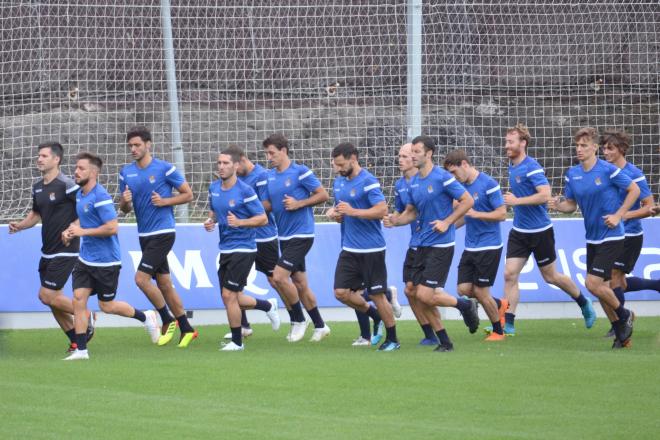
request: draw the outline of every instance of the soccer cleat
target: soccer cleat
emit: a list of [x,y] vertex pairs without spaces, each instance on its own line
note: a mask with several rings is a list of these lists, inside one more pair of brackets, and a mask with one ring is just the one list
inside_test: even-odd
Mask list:
[[393,314],[396,319],[400,318],[402,314],[402,307],[398,301],[398,291],[396,287],[394,286],[389,286],[389,288],[391,295],[391,303]]
[[479,326],[479,319],[478,314],[477,303],[475,299],[471,298],[469,300],[470,304],[470,308],[464,313],[462,313],[463,319],[465,324],[468,328],[470,333],[475,333]]
[[230,342],[222,344],[222,348],[220,348],[220,351],[243,351],[244,349],[244,345],[239,345],[235,344],[232,340]]
[[437,352],[450,352],[454,351],[453,344],[449,343],[451,344],[447,345],[440,344],[432,351]]
[[438,342],[437,338],[425,338],[427,337],[420,339],[419,345],[426,346],[433,346],[438,345],[439,342]]
[[66,361],[81,360],[87,360],[89,359],[89,355],[87,350],[80,350],[76,349],[70,354],[66,358],[62,359]]
[[516,333],[515,330],[514,324],[509,323],[505,323],[504,329],[503,329],[505,337],[506,336],[515,336]]
[[[498,313],[502,327],[504,327],[505,323],[505,313],[509,306],[509,304],[508,300],[504,298],[500,300],[500,306],[498,309]],[[492,328],[491,326],[491,330],[492,332]]]
[[[241,333],[243,338],[247,338],[253,334],[253,329],[249,327],[242,327],[241,329]],[[232,339],[232,334],[233,333],[229,332],[224,335],[224,339],[228,340]]]
[[313,333],[310,339],[310,342],[319,342],[326,337],[331,334],[331,330],[327,325],[323,325],[325,326],[321,328],[315,328]]
[[[177,327],[178,327],[178,321],[174,320],[169,322],[167,326],[163,326],[161,330],[161,335],[159,336],[158,343],[157,341],[158,346],[163,346],[167,344],[172,340]],[[162,330],[166,331],[162,334]]]
[[614,325],[612,325],[608,331],[604,336],[606,338],[614,338],[616,337],[616,333],[614,327]]
[[387,340],[381,344],[377,351],[392,351],[400,349],[400,343],[393,341]]
[[371,340],[371,344],[375,346],[379,344],[382,340],[384,335],[384,322],[381,320],[378,325],[377,330],[373,336]]
[[617,339],[616,338],[613,342],[612,349],[618,349],[631,348],[632,346],[632,341],[633,340],[629,339],[624,343],[623,343]]
[[628,315],[625,321],[619,320],[617,325],[618,329],[614,328],[619,331],[617,331],[617,339],[624,347],[630,345],[630,339],[632,335],[633,331],[633,321],[635,320],[635,316],[633,312],[627,309]]
[[270,302],[272,307],[268,312],[266,312],[267,316],[271,323],[272,329],[276,332],[279,328],[281,323],[278,311],[277,299],[269,299],[268,302]]
[[591,329],[596,320],[596,314],[594,309],[592,303],[591,299],[585,298],[587,302],[585,304],[581,309],[584,319],[586,328]]
[[359,337],[353,341],[352,346],[370,346],[371,344],[370,340],[368,339],[366,339],[361,336]]
[[176,346],[179,348],[187,348],[190,343],[198,337],[198,332],[199,331],[195,330],[193,332],[189,332],[185,333],[182,334],[178,345]]
[[77,350],[77,345],[75,342],[71,342],[69,346],[66,351],[67,354],[70,354]]
[[152,310],[148,310],[144,312],[146,319],[143,325],[145,329],[150,336],[153,343],[157,343],[160,337],[160,327],[157,320],[156,312]]
[[503,334],[499,334],[494,332],[491,332],[490,335],[485,338],[484,341],[489,342],[504,341],[506,338],[507,337]]
[[94,336],[95,332],[96,318],[96,313],[92,311],[90,311],[90,316],[89,314],[87,329],[86,334],[86,338],[87,342],[91,341],[91,340]]
[[297,342],[303,339],[307,328],[309,324],[308,320],[300,322],[293,322],[289,339],[289,342]]

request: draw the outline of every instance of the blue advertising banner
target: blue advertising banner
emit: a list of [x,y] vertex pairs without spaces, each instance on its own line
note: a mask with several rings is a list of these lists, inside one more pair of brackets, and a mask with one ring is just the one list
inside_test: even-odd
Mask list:
[[[217,232],[207,233],[200,224],[178,225],[176,242],[168,257],[173,282],[188,310],[222,308],[217,273],[218,252],[217,243]],[[39,279],[37,271],[41,245],[39,227],[9,236],[7,226],[3,224],[0,228],[0,254],[2,261],[0,268],[0,312],[23,312],[46,311],[46,307],[38,300]],[[339,225],[330,223],[317,224],[314,245],[307,257],[307,271],[311,287],[315,293],[320,307],[332,307],[342,305],[334,298],[333,289],[334,271],[340,248],[340,236]],[[584,287],[586,254],[582,219],[554,220],[557,254],[557,269],[569,276],[587,293]],[[139,308],[149,308],[150,304],[132,281],[141,256],[135,225],[121,225],[119,237],[122,251],[122,267],[117,298],[126,301]],[[521,301],[526,302],[547,302],[570,301],[569,297],[558,289],[545,283],[531,257],[520,276]],[[634,272],[635,276],[660,278],[660,219],[644,219],[643,223],[645,232],[643,249]],[[409,238],[409,227],[386,229],[387,251],[387,266],[390,284],[397,285],[402,292],[402,265]],[[253,269],[244,293],[264,298],[277,297],[264,276]],[[457,267],[463,248],[463,229],[459,229],[456,236],[456,246],[453,263],[446,286],[448,292],[455,293]],[[660,300],[658,293],[645,291],[626,294],[629,300]],[[502,296],[504,255],[493,292],[497,296]],[[511,227],[511,221],[503,222],[503,232],[505,238]],[[71,295],[70,280],[64,288],[65,294]],[[89,306],[97,310],[96,301],[92,299]],[[406,304],[405,295],[400,295],[400,303]]]

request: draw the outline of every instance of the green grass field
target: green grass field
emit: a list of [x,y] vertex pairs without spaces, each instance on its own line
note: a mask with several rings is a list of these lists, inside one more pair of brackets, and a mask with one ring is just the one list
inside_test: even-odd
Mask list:
[[306,342],[291,344],[284,340],[286,325],[276,334],[266,325],[255,326],[255,335],[247,340],[245,353],[219,353],[218,342],[228,327],[200,327],[201,337],[186,350],[151,345],[145,332],[138,328],[114,329],[100,328],[90,346],[91,361],[62,362],[66,341],[58,330],[0,331],[0,382],[1,438],[241,438],[305,438],[324,439],[371,438],[514,439],[518,438],[657,439],[660,435],[660,318],[641,318],[636,321],[633,349],[612,351],[610,341],[603,338],[607,325],[602,319],[588,332],[580,320],[518,321],[518,335],[500,344],[484,344],[481,333],[469,335],[461,322],[449,322],[448,328],[457,351],[440,354],[416,345],[421,333],[411,320],[398,324],[402,348],[399,352],[379,353],[370,348],[349,346],[358,333],[356,323],[331,323],[333,334],[319,345]]

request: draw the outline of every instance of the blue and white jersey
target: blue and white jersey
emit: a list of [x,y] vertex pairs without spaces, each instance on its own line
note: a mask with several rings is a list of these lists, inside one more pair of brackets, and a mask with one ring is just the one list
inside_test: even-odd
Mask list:
[[[76,194],[76,210],[82,229],[97,228],[117,218],[117,215],[112,198],[103,186],[97,183],[87,194],[83,194],[81,188]],[[79,260],[88,266],[110,266],[121,265],[120,247],[117,235],[105,237],[86,236],[82,237],[79,255]]]
[[[639,186],[640,191],[640,195],[630,209],[631,211],[638,210],[641,206],[641,200],[652,195],[645,176],[644,175],[641,170],[629,162],[627,162],[625,166],[621,169],[622,173],[626,175]],[[643,234],[641,219],[630,219],[624,221],[625,236],[637,236]],[[624,189],[619,191],[619,203],[621,206],[628,192]]]
[[455,226],[451,224],[446,232],[441,234],[433,230],[432,221],[446,219],[453,211],[453,200],[460,198],[466,191],[449,172],[435,165],[431,172],[423,179],[419,173],[411,179],[408,202],[415,207],[418,213],[418,221],[417,230],[418,238],[417,242],[419,247],[449,247],[454,245],[455,231]]
[[154,206],[151,200],[152,192],[156,192],[163,198],[172,197],[172,188],[179,188],[185,181],[183,175],[171,164],[165,161],[154,158],[145,168],[141,168],[134,162],[125,166],[119,173],[119,189],[122,193],[128,185],[132,193],[133,202],[132,202],[136,217],[139,236],[147,236],[175,232],[175,220],[172,206],[160,207]]
[[605,223],[603,217],[615,213],[621,205],[618,191],[627,189],[633,181],[617,167],[599,158],[591,170],[585,171],[581,164],[568,169],[565,179],[565,197],[577,202],[582,212],[586,233],[586,243],[598,244],[608,241],[623,239],[624,235],[623,221],[614,228],[609,228]]
[[[363,168],[355,178],[349,179],[343,176],[336,177],[333,185],[335,206],[341,202],[347,202],[352,208],[363,209],[369,209],[377,204],[385,201],[379,182],[373,175]],[[384,251],[386,247],[380,220],[368,220],[344,215],[341,225],[342,249],[349,252],[363,253]]]
[[[268,184],[267,170],[258,164],[255,164],[255,166],[251,172],[244,176],[239,176],[239,180],[240,180],[252,187],[257,195],[259,200],[263,201],[268,199],[267,183]],[[256,242],[264,242],[271,241],[277,238],[277,230],[274,217],[272,213],[268,213],[268,224],[262,227],[256,228]]]
[[247,219],[265,212],[263,207],[252,187],[238,179],[235,185],[228,189],[223,189],[221,179],[211,182],[209,189],[209,207],[215,214],[219,231],[219,245],[220,253],[251,252],[256,252],[256,228],[248,227],[230,227],[227,222],[227,216],[230,211],[239,219]]
[[[400,213],[404,211],[409,199],[409,190],[410,180],[405,180],[407,179],[403,176],[397,180],[395,184],[395,193],[394,206],[396,211]],[[411,236],[409,244],[409,247],[413,248],[418,246],[417,239],[418,224],[419,222],[417,218],[410,224],[411,232]]]
[[[511,192],[518,198],[530,196],[537,193],[536,187],[549,184],[542,167],[537,161],[528,156],[516,166],[509,164],[509,180]],[[513,227],[516,231],[527,233],[531,233],[543,231],[552,227],[552,224],[545,204],[541,205],[519,205],[513,207],[514,214]]]
[[[478,251],[496,249],[503,247],[500,222],[486,221],[477,219],[467,216],[465,218],[465,250],[472,251]],[[481,212],[489,212],[493,211],[504,204],[503,198],[499,184],[491,177],[485,173],[480,172],[475,180],[471,184],[466,183],[462,184],[469,193],[470,193],[474,200],[473,210]]]
[[286,211],[283,201],[286,195],[300,200],[309,198],[312,192],[322,185],[311,170],[306,166],[291,162],[290,166],[281,172],[274,168],[268,171],[267,197],[270,202],[277,227],[280,240],[288,240],[292,238],[305,238],[314,237],[314,223],[313,210],[311,206],[306,207],[293,211]]

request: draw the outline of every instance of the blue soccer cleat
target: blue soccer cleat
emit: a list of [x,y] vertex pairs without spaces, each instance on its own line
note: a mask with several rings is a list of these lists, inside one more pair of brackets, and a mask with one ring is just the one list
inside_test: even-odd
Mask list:
[[596,314],[594,309],[592,303],[591,299],[586,298],[586,304],[581,308],[582,314],[584,318],[586,328],[589,329],[593,326],[596,320]]
[[376,350],[379,351],[392,351],[397,350],[400,348],[400,344],[397,342],[387,340]]

